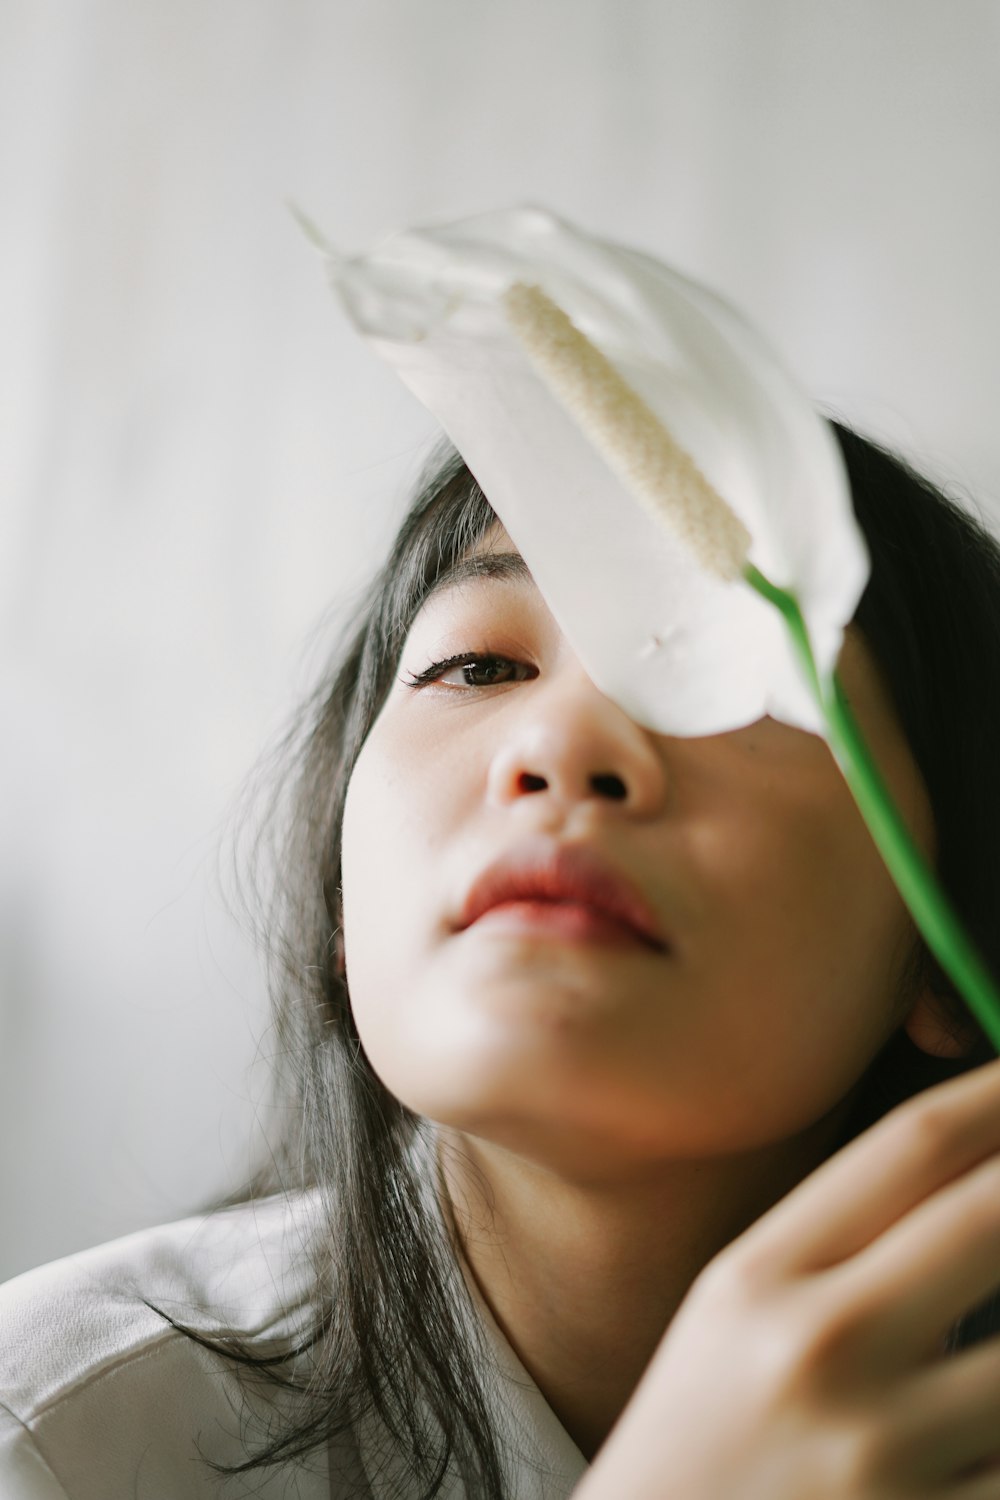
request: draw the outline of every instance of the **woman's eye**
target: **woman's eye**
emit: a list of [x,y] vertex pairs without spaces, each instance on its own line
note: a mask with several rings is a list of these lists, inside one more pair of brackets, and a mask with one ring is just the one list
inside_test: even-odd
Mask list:
[[[478,688],[502,685],[515,680],[510,671],[532,673],[535,669],[501,656],[466,651],[433,663],[417,674],[410,674],[403,679],[408,687],[419,688],[440,681],[440,685],[450,689]],[[445,673],[458,671],[462,674],[463,681],[448,683],[443,681]]]

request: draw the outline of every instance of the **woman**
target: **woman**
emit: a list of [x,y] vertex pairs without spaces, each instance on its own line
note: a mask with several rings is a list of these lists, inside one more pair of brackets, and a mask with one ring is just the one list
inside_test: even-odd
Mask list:
[[[629,1498],[1000,1496],[1000,1359],[991,1343],[963,1352],[997,1325],[989,1294],[1000,1285],[1000,1077],[989,1046],[922,947],[823,740],[769,718],[724,735],[679,740],[641,728],[589,681],[465,464],[452,453],[428,474],[332,671],[285,744],[294,790],[268,932],[289,1129],[267,1170],[204,1225],[167,1226],[21,1277],[6,1289],[0,1493],[14,1500],[205,1496],[225,1471],[223,1494]],[[985,531],[889,454],[835,425],[874,568],[839,664],[845,688],[900,806],[995,972],[1000,800],[990,796],[1000,724],[983,686],[1000,665],[1000,553]]]

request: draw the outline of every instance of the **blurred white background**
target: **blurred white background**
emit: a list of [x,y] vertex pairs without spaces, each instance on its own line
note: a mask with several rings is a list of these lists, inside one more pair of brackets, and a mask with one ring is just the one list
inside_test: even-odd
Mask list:
[[320,658],[315,625],[367,577],[389,540],[433,425],[354,336],[326,288],[321,265],[283,206],[295,198],[343,249],[361,249],[392,228],[535,199],[605,235],[637,244],[725,291],[766,329],[813,395],[999,512],[1000,5],[992,0],[294,0],[5,0],[0,10],[0,771],[0,1276],[191,1209],[245,1171],[259,1084],[249,1069],[267,1016],[258,962],[224,902],[217,855],[241,780],[309,682]]

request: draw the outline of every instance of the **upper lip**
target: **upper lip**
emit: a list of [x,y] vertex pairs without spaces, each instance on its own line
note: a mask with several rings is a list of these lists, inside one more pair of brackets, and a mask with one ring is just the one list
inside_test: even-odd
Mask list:
[[669,949],[654,914],[641,892],[624,876],[591,849],[583,845],[537,841],[514,846],[477,876],[467,894],[456,926],[463,931],[488,910],[502,903],[519,900],[544,900],[584,904],[602,911],[631,927],[643,941],[663,953]]

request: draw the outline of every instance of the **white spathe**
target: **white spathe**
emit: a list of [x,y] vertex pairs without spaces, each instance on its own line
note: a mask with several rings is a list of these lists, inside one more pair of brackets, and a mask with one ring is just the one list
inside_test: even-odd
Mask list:
[[665,734],[705,735],[739,727],[767,715],[821,734],[822,721],[779,614],[742,580],[726,582],[702,568],[687,545],[639,504],[536,371],[505,317],[503,296],[516,281],[541,288],[605,356],[751,532],[750,559],[772,582],[795,592],[803,610],[821,677],[828,678],[869,575],[869,557],[851,505],[848,483],[833,433],[755,331],[720,297],[643,253],[596,238],[539,207],[521,207],[390,235],[366,255],[329,257],[331,277],[354,324],[448,432],[523,556],[550,610],[595,684],[640,723]]

